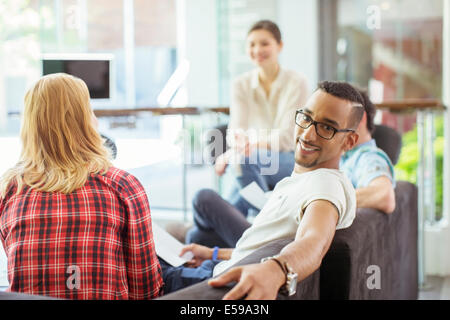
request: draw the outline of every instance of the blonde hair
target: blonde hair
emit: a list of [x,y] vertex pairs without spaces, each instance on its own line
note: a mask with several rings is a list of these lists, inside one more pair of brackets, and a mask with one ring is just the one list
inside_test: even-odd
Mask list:
[[0,182],[0,197],[4,197],[9,187],[14,183],[17,187],[17,194],[21,191],[25,185],[37,191],[70,193],[84,185],[91,173],[105,173],[111,165],[109,151],[103,146],[103,141],[93,124],[94,115],[90,105],[89,91],[85,83],[80,79],[64,73],[58,73],[42,77],[26,94],[24,100],[25,105],[20,136],[22,143],[22,149],[19,162],[5,173]]

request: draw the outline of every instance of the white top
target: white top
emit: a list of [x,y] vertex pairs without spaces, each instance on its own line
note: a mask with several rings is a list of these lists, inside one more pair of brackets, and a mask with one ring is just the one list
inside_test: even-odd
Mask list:
[[[293,138],[295,123],[295,111],[305,104],[309,95],[306,77],[293,71],[280,69],[275,81],[272,84],[269,97],[266,93],[260,83],[257,68],[240,76],[233,82],[232,91],[232,99],[230,107],[230,120],[228,128],[231,130],[241,129],[245,131],[251,130],[257,133],[258,137],[271,143],[271,139],[279,139],[279,150],[284,151],[293,151],[295,148],[295,143]],[[233,144],[231,133],[228,138],[229,143]],[[279,131],[272,131],[277,128]],[[276,149],[275,145],[272,149]]]
[[336,229],[348,228],[352,224],[356,211],[356,197],[354,188],[343,172],[333,169],[319,169],[300,174],[294,172],[290,177],[286,177],[277,184],[267,203],[255,219],[251,227],[247,229],[237,243],[230,260],[219,263],[214,269],[214,277],[229,267],[266,244],[275,240],[290,237],[294,238],[306,207],[315,200],[326,200],[330,202],[337,208],[339,216]]

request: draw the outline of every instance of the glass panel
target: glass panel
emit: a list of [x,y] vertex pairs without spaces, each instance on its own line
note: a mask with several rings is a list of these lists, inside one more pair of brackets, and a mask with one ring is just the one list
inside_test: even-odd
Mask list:
[[[112,56],[112,99],[101,102],[95,100],[91,102],[94,108],[157,107],[157,97],[177,66],[177,25],[175,0],[133,0],[131,12],[123,6],[126,2],[119,0],[60,0],[16,0],[18,1],[0,1],[0,144],[11,151],[5,156],[0,157],[0,174],[16,163],[20,150],[18,135],[20,126],[20,114],[23,108],[23,97],[27,87],[42,75],[42,56],[50,54],[107,54]],[[116,141],[118,149],[118,157],[115,164],[136,174],[151,194],[150,199],[152,206],[182,209],[185,205],[189,208],[193,193],[202,187],[214,187],[214,177],[210,177],[211,167],[188,162],[185,167],[182,160],[183,144],[180,140],[183,135],[183,116],[154,116],[148,114],[137,117],[99,118],[101,132]],[[134,81],[135,105],[126,105],[128,85],[126,81],[130,60]],[[191,126],[203,117],[185,117],[186,125]],[[183,173],[186,178],[186,190],[182,185]],[[133,39],[123,39],[133,33]],[[134,156],[136,150],[140,150],[139,157]],[[201,142],[201,135],[194,139]]]
[[151,105],[155,106],[158,95],[176,68],[176,18],[175,1],[159,0],[134,0],[134,11],[135,19],[134,23],[135,29],[135,73],[136,101],[137,105]]
[[[337,71],[338,79],[352,82],[369,89],[375,101],[398,100],[405,98],[441,98],[442,80],[442,0],[422,1],[418,0],[402,1],[386,1],[366,0],[362,1],[348,0],[338,0],[338,36],[336,47],[338,56]],[[398,118],[385,112],[382,122],[396,128],[402,132],[410,130],[415,122],[415,116]]]
[[[423,99],[429,98],[442,99],[443,25],[443,0],[424,1],[412,0],[379,1],[375,0],[338,0],[338,36],[336,46],[338,61],[336,67],[338,79],[352,82],[369,89],[371,96],[375,102],[418,98]],[[395,168],[397,179],[417,182],[417,168],[419,153],[417,142],[416,113],[397,115],[382,111],[378,121],[395,129],[404,134],[402,152]],[[436,219],[440,219],[442,215],[442,192],[443,134],[443,116],[437,116],[435,122],[436,139],[434,143],[436,178]],[[427,165],[427,182],[431,176],[431,165]]]
[[[136,0],[129,2],[121,0],[26,0],[0,1],[0,147],[9,152],[0,156],[0,175],[16,163],[20,150],[19,138],[20,114],[23,109],[23,97],[27,88],[42,75],[42,57],[49,54],[106,54],[112,57],[111,75],[113,80],[111,88],[112,98],[105,101],[91,100],[93,108],[157,107],[157,97],[177,66],[177,24],[175,0]],[[119,151],[114,164],[136,175],[149,193],[149,201],[154,214],[158,209],[167,208],[179,211],[186,206],[189,210],[192,196],[199,188],[214,187],[214,171],[209,167],[183,157],[183,116],[159,116],[148,113],[137,116],[106,118],[99,118],[100,132],[114,140]],[[195,127],[212,120],[194,116],[185,118],[186,126]],[[191,137],[196,141],[193,153],[198,154],[202,130],[198,137]],[[130,89],[133,94],[134,105],[127,105]],[[0,267],[0,285],[5,277]],[[130,74],[133,78],[131,87],[127,80]],[[183,176],[186,183],[183,187]]]
[[236,76],[251,69],[252,65],[246,54],[245,43],[248,30],[252,24],[259,20],[264,19],[276,20],[277,10],[277,4],[275,0],[217,0],[218,14],[219,72],[219,103],[223,105],[229,105],[230,83]]
[[368,86],[370,80],[374,79],[382,82],[384,86],[384,99],[419,98],[441,98],[442,68],[442,0],[435,0],[424,2],[419,0],[401,1],[379,1],[367,0],[363,1],[345,0],[339,0],[338,12],[339,38],[337,44],[337,51],[340,58],[338,66],[338,73],[341,80],[353,81],[363,86]]

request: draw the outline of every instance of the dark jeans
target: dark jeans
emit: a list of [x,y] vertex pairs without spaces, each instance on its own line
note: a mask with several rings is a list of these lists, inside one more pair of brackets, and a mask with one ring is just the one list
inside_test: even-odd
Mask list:
[[242,213],[214,191],[209,189],[203,189],[198,191],[193,200],[194,220],[194,226],[188,232],[186,236],[186,243],[198,243],[209,247],[218,246],[224,248],[234,248],[238,240],[246,229],[250,227],[251,225]]
[[246,157],[240,166],[241,170],[241,174],[236,177],[238,187],[233,193],[229,202],[246,216],[248,215],[250,209],[257,211],[260,211],[240,196],[239,190],[253,182],[257,183],[261,189],[265,192],[272,190],[279,181],[288,176],[290,176],[294,168],[295,162],[295,157],[294,152],[272,152],[269,150],[261,149],[253,153],[250,157]]
[[[282,152],[278,154],[265,150],[259,152],[269,152],[269,156],[260,158],[258,154],[257,160],[246,158],[243,164],[241,164],[241,175],[236,179],[239,185],[229,202],[225,200],[213,190],[205,189],[199,191],[196,195],[193,200],[194,226],[187,232],[186,239],[186,243],[197,243],[210,247],[217,246],[221,247],[234,248],[237,242],[247,228],[251,225],[246,218],[250,209],[259,211],[239,195],[239,188],[243,187],[254,181],[266,192],[273,189],[278,182],[292,173],[295,163],[294,152]],[[271,166],[276,169],[276,173],[264,175],[264,169]],[[271,158],[275,155],[276,164],[275,166],[264,161]],[[255,153],[251,156],[255,157]]]
[[164,284],[164,295],[181,289],[191,285],[195,284],[212,277],[214,268],[220,261],[216,261],[208,260],[204,261],[199,267],[195,268],[190,268],[182,266],[174,267],[169,264],[164,260],[158,257],[162,269],[162,273]]

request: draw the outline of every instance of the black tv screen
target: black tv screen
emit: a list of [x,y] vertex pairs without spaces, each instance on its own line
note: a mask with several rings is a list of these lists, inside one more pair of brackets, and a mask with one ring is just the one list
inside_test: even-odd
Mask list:
[[55,59],[43,59],[43,75],[62,72],[75,76],[84,80],[89,90],[91,99],[110,99],[110,60],[77,60]]

